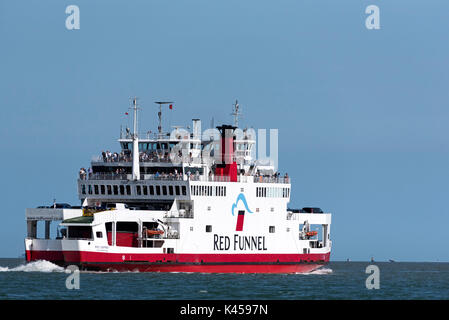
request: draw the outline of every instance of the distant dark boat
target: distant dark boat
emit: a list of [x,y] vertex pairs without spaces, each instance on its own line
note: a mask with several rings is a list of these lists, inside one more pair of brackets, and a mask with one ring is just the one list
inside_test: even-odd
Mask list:
[[395,260],[389,259],[389,262],[392,263],[397,262]]

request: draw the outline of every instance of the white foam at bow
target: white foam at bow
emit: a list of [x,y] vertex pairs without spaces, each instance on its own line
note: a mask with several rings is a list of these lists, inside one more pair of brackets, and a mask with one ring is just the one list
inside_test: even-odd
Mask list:
[[18,266],[13,268],[5,267],[0,267],[0,272],[47,272],[45,273],[54,272],[65,272],[65,269],[45,260],[40,260]]
[[308,274],[313,274],[322,275],[329,274],[333,273],[333,270],[329,268],[320,268],[322,269],[318,269],[311,272]]

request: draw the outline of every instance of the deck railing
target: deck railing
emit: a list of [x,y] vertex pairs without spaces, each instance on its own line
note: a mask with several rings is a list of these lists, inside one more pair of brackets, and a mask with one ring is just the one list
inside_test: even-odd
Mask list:
[[[219,176],[211,175],[213,176],[197,175],[193,174],[189,176],[180,174],[140,174],[140,180],[165,181],[188,181],[211,182],[229,182],[231,181],[229,176]],[[91,173],[89,174],[79,174],[79,180],[132,180],[132,174],[120,173]],[[237,177],[237,182],[246,183],[263,183],[286,184],[292,183],[290,178],[286,178],[255,176],[245,176],[241,175]]]

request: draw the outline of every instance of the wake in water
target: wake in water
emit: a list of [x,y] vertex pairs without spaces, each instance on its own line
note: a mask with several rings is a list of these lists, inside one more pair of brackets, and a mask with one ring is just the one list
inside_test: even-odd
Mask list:
[[13,268],[5,267],[1,267],[0,265],[0,272],[42,272],[46,273],[55,272],[65,272],[65,269],[45,260],[39,260],[33,262],[18,266]]
[[325,267],[306,273],[297,273],[295,274],[306,275],[325,275],[332,274],[333,272],[333,270],[329,268],[325,268]]
[[322,269],[318,269],[311,272],[310,274],[315,274],[322,275],[329,274],[333,273],[333,270],[329,268],[320,268]]

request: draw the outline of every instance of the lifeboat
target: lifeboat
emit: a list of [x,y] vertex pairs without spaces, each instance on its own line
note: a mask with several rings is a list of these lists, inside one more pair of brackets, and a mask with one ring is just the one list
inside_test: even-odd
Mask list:
[[164,233],[164,231],[160,230],[147,230],[147,235],[151,236],[152,235],[163,235]]
[[306,235],[306,236],[311,237],[315,236],[319,233],[316,231],[309,231],[311,232],[307,232]]

